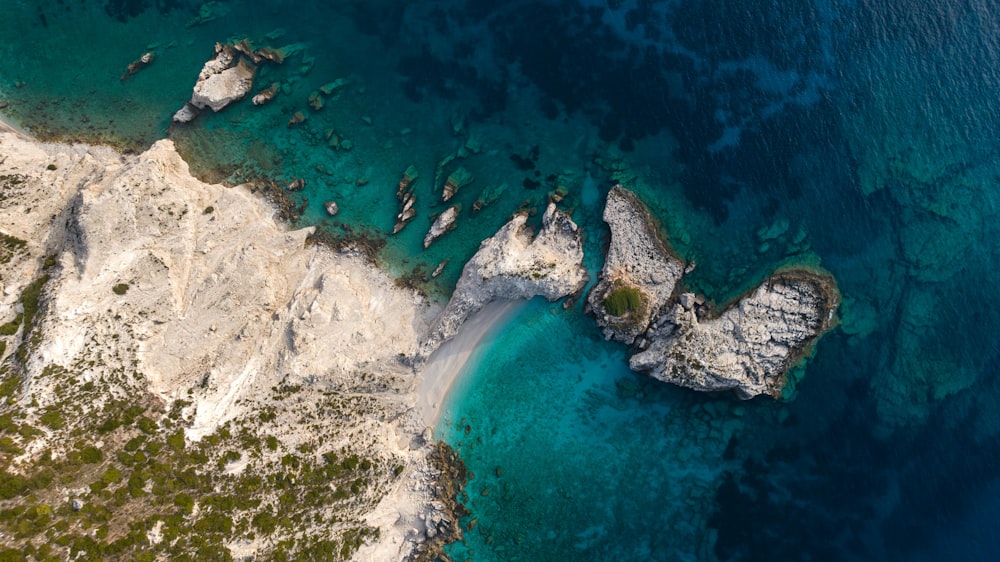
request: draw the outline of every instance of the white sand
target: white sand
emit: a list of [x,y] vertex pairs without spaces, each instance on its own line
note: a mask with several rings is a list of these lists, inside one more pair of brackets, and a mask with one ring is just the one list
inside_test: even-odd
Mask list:
[[473,353],[492,330],[504,324],[510,316],[524,301],[503,300],[489,303],[465,322],[455,337],[441,345],[429,358],[422,374],[422,381],[417,393],[417,409],[421,418],[426,425],[433,428],[439,419],[442,406],[457,379],[462,373]]

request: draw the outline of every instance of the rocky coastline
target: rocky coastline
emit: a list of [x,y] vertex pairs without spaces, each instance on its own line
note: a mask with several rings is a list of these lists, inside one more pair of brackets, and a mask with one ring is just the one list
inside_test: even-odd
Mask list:
[[428,335],[421,344],[421,357],[426,358],[443,343],[453,337],[468,318],[487,304],[498,299],[529,299],[538,295],[552,301],[581,292],[588,279],[583,263],[582,233],[566,212],[557,209],[555,203],[550,203],[543,216],[540,230],[534,237],[527,223],[528,215],[525,211],[518,213],[492,237],[482,242],[479,249],[464,267],[451,298],[445,308],[432,324]]
[[586,310],[593,315],[606,337],[632,346],[629,368],[665,382],[706,392],[731,391],[742,400],[761,395],[781,397],[789,370],[810,353],[819,337],[833,326],[840,297],[835,280],[826,271],[798,268],[780,270],[740,298],[716,310],[702,296],[680,291],[686,267],[661,237],[647,209],[633,193],[618,185],[609,192],[603,217],[612,233],[606,260],[598,282],[588,295]]

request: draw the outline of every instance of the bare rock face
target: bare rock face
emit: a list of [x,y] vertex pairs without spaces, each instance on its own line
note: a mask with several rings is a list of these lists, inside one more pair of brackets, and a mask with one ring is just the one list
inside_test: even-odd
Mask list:
[[[438,216],[425,236],[423,242],[423,246],[426,250],[435,241],[449,231],[454,228],[459,212],[459,206],[451,206]],[[403,220],[401,215],[400,220]]]
[[181,122],[191,121],[197,114],[189,106],[199,110],[208,107],[217,112],[233,102],[244,98],[251,90],[256,67],[251,61],[240,54],[233,46],[216,43],[214,58],[206,62],[198,76],[190,102],[174,115],[174,121]]
[[617,185],[609,193],[603,218],[611,228],[611,240],[601,279],[588,296],[587,308],[608,338],[631,345],[636,351],[628,363],[633,370],[646,373],[659,380],[702,391],[733,391],[739,398],[748,399],[761,394],[779,397],[786,383],[788,370],[809,353],[816,340],[833,325],[834,313],[841,300],[834,280],[828,273],[806,269],[789,269],[775,274],[754,290],[720,312],[706,308],[704,299],[691,293],[673,294],[686,271],[683,264],[660,237],[646,207],[630,192]]
[[[606,260],[597,283],[587,298],[587,311],[593,313],[606,338],[631,345],[648,327],[652,318],[670,299],[677,283],[683,275],[685,265],[662,241],[644,204],[631,192],[617,185],[609,192],[603,218],[611,229],[611,239]],[[610,305],[610,300],[626,298],[626,293],[632,293],[633,302],[623,312]]]
[[542,296],[551,301],[579,292],[586,284],[588,277],[583,264],[582,233],[567,213],[556,209],[555,204],[550,204],[543,217],[542,227],[534,238],[526,222],[528,214],[518,213],[492,237],[484,241],[477,252],[465,266],[450,301],[432,325],[429,336],[421,345],[421,354],[425,357],[455,334],[466,319],[488,303],[498,299],[529,299],[536,296]]
[[701,391],[734,391],[742,400],[763,394],[779,397],[785,385],[788,370],[807,353],[819,336],[831,326],[840,297],[833,279],[827,275],[801,269],[778,272],[715,318],[699,321],[693,298],[683,299],[664,313],[661,323],[649,332],[650,348],[631,357],[630,366],[633,370],[646,372],[654,378]]

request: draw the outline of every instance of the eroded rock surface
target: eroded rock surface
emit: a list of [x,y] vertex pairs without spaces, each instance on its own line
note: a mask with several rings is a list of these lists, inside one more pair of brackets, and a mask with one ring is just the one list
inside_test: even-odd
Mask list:
[[532,236],[531,228],[526,225],[527,213],[518,213],[492,237],[484,241],[477,252],[465,266],[451,298],[445,309],[434,322],[429,335],[422,345],[421,353],[425,357],[455,334],[468,317],[495,299],[528,299],[539,295],[553,301],[580,291],[586,283],[587,275],[582,263],[583,255],[581,231],[567,213],[556,209],[555,204],[550,204],[544,214],[541,228],[536,236]]
[[685,273],[684,264],[661,238],[645,206],[629,191],[617,185],[609,193],[603,218],[611,228],[611,240],[601,279],[588,296],[587,308],[607,337],[633,346],[636,352],[630,360],[630,367],[660,380],[701,391],[732,391],[743,400],[762,394],[779,397],[786,383],[788,370],[808,353],[812,345],[831,325],[840,299],[836,284],[828,273],[806,269],[790,269],[777,273],[720,313],[704,305],[705,300],[691,293],[674,294]]
[[689,293],[665,310],[659,323],[646,334],[651,343],[648,349],[633,356],[629,363],[633,370],[645,372],[657,379],[702,391],[732,391],[743,400],[762,394],[779,397],[786,383],[788,370],[807,353],[818,337],[832,325],[834,312],[840,299],[832,277],[801,269],[777,273],[714,318],[699,320],[695,298]]
[[[662,241],[644,204],[631,192],[617,185],[609,192],[603,216],[611,231],[611,239],[605,263],[600,274],[599,281],[587,296],[587,310],[593,314],[606,337],[630,345],[647,329],[654,314],[669,301],[677,283],[683,275],[684,264]],[[614,292],[624,290],[636,290],[641,300],[640,306],[624,314],[613,314],[604,303]]]
[[194,86],[191,100],[173,116],[175,122],[188,122],[198,115],[198,110],[208,107],[217,112],[228,105],[245,97],[251,90],[257,67],[248,59],[240,54],[232,45],[215,44],[215,57],[205,63]]

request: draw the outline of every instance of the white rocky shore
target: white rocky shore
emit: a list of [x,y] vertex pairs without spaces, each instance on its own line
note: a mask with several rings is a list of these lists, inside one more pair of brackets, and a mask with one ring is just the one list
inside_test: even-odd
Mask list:
[[810,352],[815,341],[834,324],[834,314],[841,300],[834,279],[825,272],[798,268],[780,271],[736,301],[715,311],[705,303],[705,299],[692,293],[676,293],[684,274],[683,265],[661,238],[644,205],[629,191],[617,185],[609,192],[604,218],[612,231],[608,254],[599,282],[588,296],[588,308],[607,337],[633,346],[636,352],[630,359],[630,368],[664,381],[701,391],[733,391],[741,400],[764,394],[778,398],[785,386],[789,369]]
[[[272,207],[245,188],[206,184],[192,177],[170,140],[159,141],[139,156],[124,156],[108,148],[38,143],[0,121],[0,228],[5,248],[0,255],[0,322],[15,329],[0,336],[0,389],[15,389],[7,402],[17,419],[46,429],[12,442],[21,452],[10,467],[28,474],[41,462],[59,462],[83,443],[72,436],[110,427],[93,445],[108,451],[101,470],[130,470],[107,459],[141,437],[153,441],[174,432],[211,462],[199,472],[216,494],[247,497],[242,478],[254,475],[279,482],[290,466],[325,466],[340,458],[321,498],[350,484],[351,492],[339,503],[304,506],[311,494],[292,499],[279,488],[261,487],[248,498],[263,508],[231,509],[222,514],[197,506],[180,528],[189,530],[205,517],[224,517],[238,528],[257,524],[261,514],[294,512],[304,522],[269,532],[225,535],[225,547],[233,557],[266,556],[293,533],[303,553],[329,539],[358,548],[350,558],[375,561],[419,558],[459,536],[454,500],[463,469],[450,450],[433,442],[428,427],[469,351],[509,307],[497,305],[475,318],[466,337],[436,355],[434,351],[489,302],[542,296],[554,300],[581,290],[586,281],[580,231],[567,214],[549,205],[536,237],[520,213],[484,244],[465,268],[449,305],[441,312],[417,293],[401,288],[359,253],[334,251],[306,242],[311,230],[289,231],[275,221]],[[48,504],[98,505],[109,498],[83,486],[35,492]],[[155,508],[149,515],[151,545],[178,530],[175,519],[157,519]],[[141,430],[111,423],[125,409],[149,419]],[[130,509],[123,479],[119,484],[127,513],[142,513],[151,489],[132,493],[137,503]],[[134,522],[123,516],[108,532],[125,534]],[[201,552],[173,539],[171,554]],[[222,447],[238,433],[242,444],[226,452]],[[131,484],[149,477],[136,472],[126,479]],[[147,453],[167,464],[160,447]],[[60,412],[59,424],[46,425],[56,409]],[[359,469],[364,478],[338,481]],[[434,380],[421,381],[424,367]]]
[[[209,475],[217,492],[239,484],[240,475],[280,473],[292,455],[302,464],[331,462],[325,451],[371,460],[346,503],[317,508],[294,531],[300,543],[310,537],[359,541],[358,560],[402,560],[417,554],[424,544],[453,540],[458,531],[447,473],[448,452],[432,443],[417,402],[420,377],[415,368],[472,313],[493,298],[524,298],[538,293],[553,299],[582,287],[580,235],[569,217],[550,206],[541,233],[533,241],[520,215],[486,243],[469,266],[444,319],[431,325],[436,310],[421,295],[394,285],[393,280],[360,256],[305,243],[310,230],[289,231],[275,221],[271,207],[244,188],[205,184],[192,177],[170,141],[159,141],[142,155],[125,157],[108,148],[43,144],[16,133],[0,131],[0,231],[15,249],[2,265],[1,323],[16,318],[34,279],[41,288],[37,317],[4,340],[4,377],[22,376],[13,402],[35,426],[53,408],[69,409],[60,425],[24,441],[14,469],[29,470],[44,450],[57,459],[71,448],[67,430],[87,427],[90,413],[105,415],[128,404],[140,405],[162,430],[181,427],[191,448],[243,429],[252,439],[277,438],[273,445],[219,457],[223,472]],[[225,544],[233,557],[266,555],[284,535],[232,538]],[[83,489],[58,491],[83,503],[103,501]],[[256,497],[263,506],[279,504],[279,491],[261,490]],[[236,510],[225,515],[235,522],[250,520],[254,513]],[[423,401],[440,405],[440,395]],[[157,417],[173,410],[178,418]]]
[[492,237],[482,242],[479,249],[464,267],[453,294],[445,309],[434,322],[427,337],[421,345],[421,356],[427,357],[444,342],[453,337],[468,318],[489,303],[498,300],[529,299],[538,295],[553,301],[581,291],[588,279],[583,260],[582,234],[567,213],[557,209],[555,203],[550,203],[545,211],[539,232],[535,236],[527,223],[528,215],[524,212],[517,214]]

